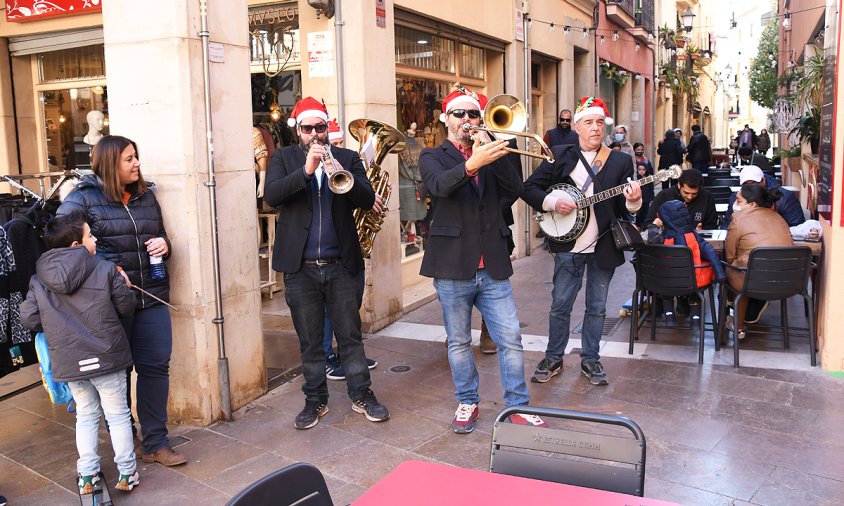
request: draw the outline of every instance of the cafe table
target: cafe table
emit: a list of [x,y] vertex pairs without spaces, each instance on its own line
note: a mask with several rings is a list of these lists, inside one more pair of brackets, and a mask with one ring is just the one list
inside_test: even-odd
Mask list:
[[668,506],[676,503],[587,488],[451,466],[445,464],[410,460],[400,464],[355,501],[353,506],[382,506],[391,505],[414,506],[445,506],[469,503],[484,506],[523,504],[559,504],[615,506]]

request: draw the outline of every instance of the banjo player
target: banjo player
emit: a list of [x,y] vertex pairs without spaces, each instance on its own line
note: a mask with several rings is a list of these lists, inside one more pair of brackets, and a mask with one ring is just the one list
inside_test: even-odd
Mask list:
[[[586,307],[583,323],[581,354],[581,372],[594,385],[608,385],[607,376],[600,361],[599,349],[605,315],[608,290],[615,268],[624,263],[623,251],[617,250],[609,230],[611,221],[638,212],[642,205],[640,183],[630,180],[634,173],[628,155],[614,151],[602,145],[604,126],[612,123],[607,106],[599,97],[583,97],[578,104],[574,117],[574,128],[578,135],[579,145],[564,145],[552,147],[555,163],[543,162],[524,184],[523,199],[538,212],[553,211],[574,220],[580,229],[570,241],[546,239],[549,251],[555,256],[554,265],[552,300],[549,316],[549,341],[544,358],[540,361],[531,379],[532,383],[545,383],[562,370],[562,359],[569,339],[572,307],[582,285],[583,275],[587,274]],[[585,197],[626,183],[622,194],[580,209],[568,195],[548,191],[553,184],[564,183],[576,187]]]

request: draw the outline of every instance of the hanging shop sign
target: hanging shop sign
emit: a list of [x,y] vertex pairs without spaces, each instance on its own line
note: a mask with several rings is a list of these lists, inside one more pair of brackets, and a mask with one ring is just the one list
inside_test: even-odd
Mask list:
[[5,0],[6,22],[22,22],[39,20],[54,17],[101,12],[102,8],[102,0]]

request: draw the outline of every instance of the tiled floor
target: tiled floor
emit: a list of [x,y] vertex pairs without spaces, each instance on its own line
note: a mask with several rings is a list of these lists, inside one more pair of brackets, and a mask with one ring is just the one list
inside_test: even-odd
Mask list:
[[[697,365],[696,341],[679,329],[659,329],[656,344],[650,343],[647,327],[633,357],[627,354],[628,324],[625,320],[601,348],[611,385],[594,388],[578,374],[577,357],[567,357],[564,372],[544,385],[528,383],[534,405],[623,414],[639,423],[649,441],[645,496],[692,504],[758,504],[763,505],[840,504],[844,493],[844,450],[839,422],[844,413],[844,380],[808,367],[808,346],[805,339],[793,339],[791,351],[755,338],[742,347],[742,364],[760,363],[767,366],[733,368],[731,347],[715,353],[711,333],[707,332],[705,365]],[[481,418],[474,434],[458,436],[448,426],[456,406],[444,347],[439,304],[434,300],[366,340],[367,355],[381,362],[372,372],[373,390],[393,414],[390,421],[375,425],[352,411],[343,382],[331,382],[330,412],[310,431],[296,431],[291,421],[302,405],[301,377],[283,385],[235,413],[235,421],[203,428],[175,426],[170,430],[188,441],[177,448],[190,458],[189,464],[173,469],[139,463],[143,484],[127,496],[114,493],[120,504],[222,504],[237,491],[271,471],[297,461],[313,462],[324,472],[335,504],[348,504],[399,463],[408,459],[431,460],[483,470],[488,465],[492,420],[502,406],[496,356],[475,354],[481,377]],[[3,401],[0,410],[0,491],[12,504],[79,504],[73,489],[75,462],[72,416],[51,406],[40,388]],[[526,344],[526,375],[541,358],[547,334],[547,309],[550,302],[550,257],[542,251],[517,262],[513,280]],[[278,297],[267,307],[264,322],[270,368],[286,368],[296,364],[295,338]],[[632,271],[624,265],[614,278],[607,314],[613,316],[632,291]],[[114,479],[107,433],[101,432],[104,472]],[[789,309],[790,320],[800,326],[802,309],[796,302]],[[570,347],[577,347],[579,335],[573,333]],[[390,370],[396,366],[407,366],[405,373]],[[776,310],[764,317],[776,321]],[[583,314],[580,301],[573,314]]]

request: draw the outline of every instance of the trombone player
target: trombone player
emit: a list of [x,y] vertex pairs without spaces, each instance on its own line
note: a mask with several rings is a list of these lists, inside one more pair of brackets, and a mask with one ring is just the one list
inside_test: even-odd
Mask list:
[[[461,434],[472,432],[479,415],[479,378],[471,346],[471,316],[473,306],[478,308],[497,347],[501,383],[506,406],[529,404],[529,397],[524,375],[524,357],[515,301],[509,279],[513,272],[507,241],[511,233],[502,216],[501,198],[519,198],[523,190],[521,175],[509,160],[506,139],[482,143],[483,131],[473,135],[463,125],[479,126],[487,98],[461,86],[443,100],[441,120],[447,126],[448,138],[440,146],[423,150],[419,162],[423,183],[431,193],[433,215],[420,273],[424,276],[434,278],[434,285],[443,309],[443,319],[448,341],[448,357],[458,405],[452,423],[452,431]],[[535,416],[513,415],[510,420],[515,423],[539,425],[544,422]]]
[[[328,410],[328,390],[326,380],[326,362],[323,350],[323,315],[326,307],[337,340],[339,356],[345,370],[348,394],[352,401],[352,409],[374,423],[389,419],[389,410],[379,403],[371,389],[371,380],[363,347],[358,299],[358,275],[365,268],[353,215],[354,208],[370,209],[375,201],[375,194],[365,173],[363,163],[355,151],[330,146],[328,140],[328,115],[324,104],[309,96],[297,103],[288,122],[297,128],[300,143],[276,150],[268,170],[264,197],[267,203],[280,211],[272,260],[273,270],[284,273],[285,296],[300,343],[304,380],[305,406],[294,420],[296,429],[311,429]],[[345,192],[337,193],[331,189],[327,174],[344,168],[353,182]]]

